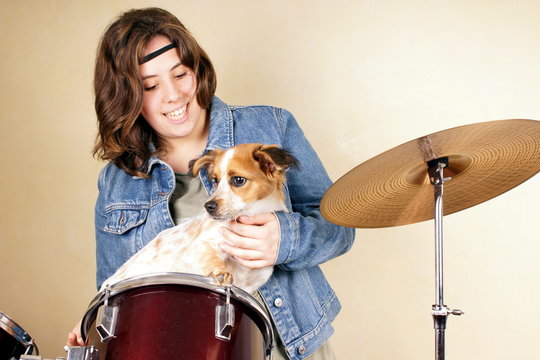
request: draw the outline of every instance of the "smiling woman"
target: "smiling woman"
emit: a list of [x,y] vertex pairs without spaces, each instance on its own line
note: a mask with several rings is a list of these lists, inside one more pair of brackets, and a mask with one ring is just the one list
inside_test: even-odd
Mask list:
[[208,134],[207,117],[206,109],[202,109],[199,105],[196,97],[197,83],[193,70],[182,64],[177,48],[166,36],[158,35],[151,39],[146,47],[140,68],[144,91],[141,113],[145,120],[154,130],[163,144],[164,149],[162,156],[173,168],[176,173],[185,173],[189,168],[185,165],[203,151]]
[[[416,137],[476,122],[515,118],[540,119],[540,66],[539,27],[540,1],[410,1],[216,0],[194,1],[161,0],[157,3],[179,17],[211,58],[218,76],[217,96],[227,104],[278,104],[291,110],[334,180],[370,158]],[[96,180],[105,163],[90,156],[97,132],[93,85],[97,46],[108,25],[126,10],[150,1],[117,0],[99,1],[0,1],[0,22],[2,49],[0,101],[0,148],[4,159],[0,190],[0,309],[32,335],[43,357],[63,356],[66,333],[80,319],[96,292],[96,233],[93,214],[98,192]],[[494,199],[444,218],[447,305],[462,309],[467,315],[448,320],[448,358],[463,360],[535,359],[540,350],[540,343],[530,337],[540,333],[540,260],[540,237],[536,228],[540,211],[540,175]],[[380,229],[360,229],[354,250],[321,266],[344,308],[332,324],[336,331],[330,339],[338,359],[412,360],[433,358],[433,323],[430,313],[433,302],[433,222],[427,222]],[[166,177],[165,188],[126,188],[147,183],[145,178],[119,184],[111,176],[102,179],[134,195],[107,208],[109,223],[100,228],[100,234],[130,234],[134,252],[156,214],[153,207],[165,204],[168,189],[182,190],[173,177],[186,179],[185,203],[194,204],[188,194],[202,187],[202,197],[208,198],[204,185],[187,174]],[[231,114],[231,127],[211,126],[219,135],[209,135],[209,147],[230,146],[238,133],[250,131],[269,144],[276,122],[256,119],[261,110],[254,111],[252,127],[239,117],[248,111],[217,102],[207,110],[214,125],[227,122],[211,114]],[[109,54],[119,71],[133,55],[133,70],[104,74],[104,84],[123,101],[142,100],[145,90],[135,91],[146,43],[132,52],[119,40]],[[111,121],[141,109],[130,105],[108,102]],[[265,296],[272,310],[286,311],[299,302]],[[131,138],[133,126],[147,126],[130,118],[127,123],[111,123],[111,132],[123,128]],[[117,131],[115,135],[136,154],[148,149]],[[162,179],[162,162],[154,162],[151,174],[154,180]],[[293,200],[301,182],[296,179],[286,184]],[[108,244],[124,246],[123,236],[110,236]],[[418,182],[414,171],[401,179],[412,186]],[[295,266],[293,249],[290,263],[276,265],[280,270]],[[282,239],[279,249],[288,252],[290,239]],[[302,238],[295,244],[300,247],[315,244]],[[313,171],[304,178],[310,182],[320,176]],[[313,288],[298,297],[310,301]],[[209,83],[196,75],[199,87]],[[161,217],[168,218],[168,208],[162,207]],[[309,163],[301,159],[300,169],[306,170]],[[174,215],[186,213],[181,205]],[[276,110],[286,120],[286,111]],[[134,85],[120,89],[123,83]]]
[[[204,148],[205,116],[216,88],[216,79],[214,70],[209,58],[189,32],[176,18],[166,11],[155,8],[151,11],[137,10],[127,12],[109,27],[102,37],[96,60],[96,68],[94,80],[96,113],[99,120],[99,133],[93,153],[103,160],[109,160],[128,173],[142,177],[147,177],[145,166],[148,158],[151,154],[151,143],[157,152],[162,154],[174,152],[181,153],[171,146],[169,133],[171,126],[166,126],[166,119],[171,119],[169,125],[173,125],[185,106],[191,104],[187,108],[191,126],[183,126],[184,132],[178,130],[179,135],[186,136],[198,125],[193,135],[198,148]],[[151,123],[159,124],[163,131],[150,131]],[[180,162],[175,166],[186,172],[188,167]],[[130,31],[128,40],[125,31]],[[183,146],[185,150],[193,146]]]
[[[96,112],[100,129],[94,151],[100,159],[109,161],[99,175],[95,219],[98,287],[119,268],[154,239],[161,232],[183,222],[187,206],[199,206],[200,199],[208,199],[209,194],[221,194],[223,185],[214,187],[209,171],[194,171],[189,185],[175,182],[187,173],[191,160],[240,144],[255,143],[274,145],[290,151],[292,158],[298,159],[300,166],[289,169],[286,183],[279,181],[275,189],[286,195],[279,200],[287,207],[255,207],[256,211],[233,219],[214,214],[224,226],[219,238],[220,256],[250,269],[273,268],[272,277],[253,294],[264,302],[275,333],[273,357],[299,359],[312,355],[328,359],[334,357],[328,341],[333,331],[332,322],[342,307],[318,265],[347,252],[352,246],[354,231],[328,222],[321,217],[318,204],[331,182],[319,159],[292,115],[286,110],[269,106],[228,106],[215,96],[216,81],[213,67],[206,54],[176,17],[161,9],[150,8],[127,11],[111,24],[102,37],[98,51],[95,74]],[[239,161],[233,168],[241,168],[250,163],[257,163],[260,168],[247,173],[263,173],[271,178],[278,165],[267,163],[260,153],[248,151],[243,158],[259,156],[258,161]],[[240,171],[233,174],[225,172],[220,175],[232,193],[242,187],[247,177]],[[83,344],[79,325],[68,336],[68,345]],[[244,189],[261,204],[273,203],[269,196],[258,198],[248,187]],[[203,264],[209,260],[204,257],[195,259]],[[164,261],[159,256],[152,261]]]

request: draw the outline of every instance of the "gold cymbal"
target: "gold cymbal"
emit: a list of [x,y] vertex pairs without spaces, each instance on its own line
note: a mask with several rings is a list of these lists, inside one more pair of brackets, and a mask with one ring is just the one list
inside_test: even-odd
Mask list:
[[540,120],[511,119],[478,123],[452,128],[415,139],[384,152],[362,163],[343,176],[328,189],[321,202],[321,212],[326,219],[339,225],[360,228],[375,228],[397,226],[428,220],[434,218],[434,189],[429,179],[427,162],[447,156],[449,164],[444,170],[444,177],[452,177],[449,181],[444,181],[443,215],[454,213],[481,203],[499,195],[522,183],[540,171]]

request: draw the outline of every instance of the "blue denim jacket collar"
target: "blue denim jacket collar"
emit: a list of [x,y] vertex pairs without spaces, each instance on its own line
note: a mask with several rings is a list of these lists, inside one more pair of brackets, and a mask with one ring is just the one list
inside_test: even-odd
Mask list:
[[213,150],[217,148],[227,149],[235,145],[234,142],[234,130],[232,114],[227,105],[218,98],[217,97],[213,97],[211,105],[210,116],[210,125],[209,136],[206,151]]

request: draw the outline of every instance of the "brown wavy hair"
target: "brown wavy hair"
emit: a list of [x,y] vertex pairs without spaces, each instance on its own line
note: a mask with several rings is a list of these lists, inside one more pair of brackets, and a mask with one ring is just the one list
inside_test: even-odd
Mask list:
[[147,177],[147,167],[150,156],[162,152],[164,145],[157,135],[141,115],[143,92],[142,80],[139,71],[139,63],[148,42],[156,35],[164,35],[177,45],[182,63],[194,71],[197,81],[196,99],[201,108],[208,109],[216,88],[216,78],[213,66],[208,56],[181,22],[169,12],[158,8],[134,9],[123,13],[107,28],[102,36],[98,47],[94,75],[95,107],[98,123],[98,133],[92,155],[102,160],[110,161],[131,175]]

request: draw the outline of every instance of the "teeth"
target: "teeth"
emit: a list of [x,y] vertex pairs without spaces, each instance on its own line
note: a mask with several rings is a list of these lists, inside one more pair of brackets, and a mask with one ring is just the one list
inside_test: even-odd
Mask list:
[[172,112],[166,113],[164,115],[172,119],[177,119],[181,117],[184,114],[187,107],[187,103],[185,106],[180,109],[176,110]]

